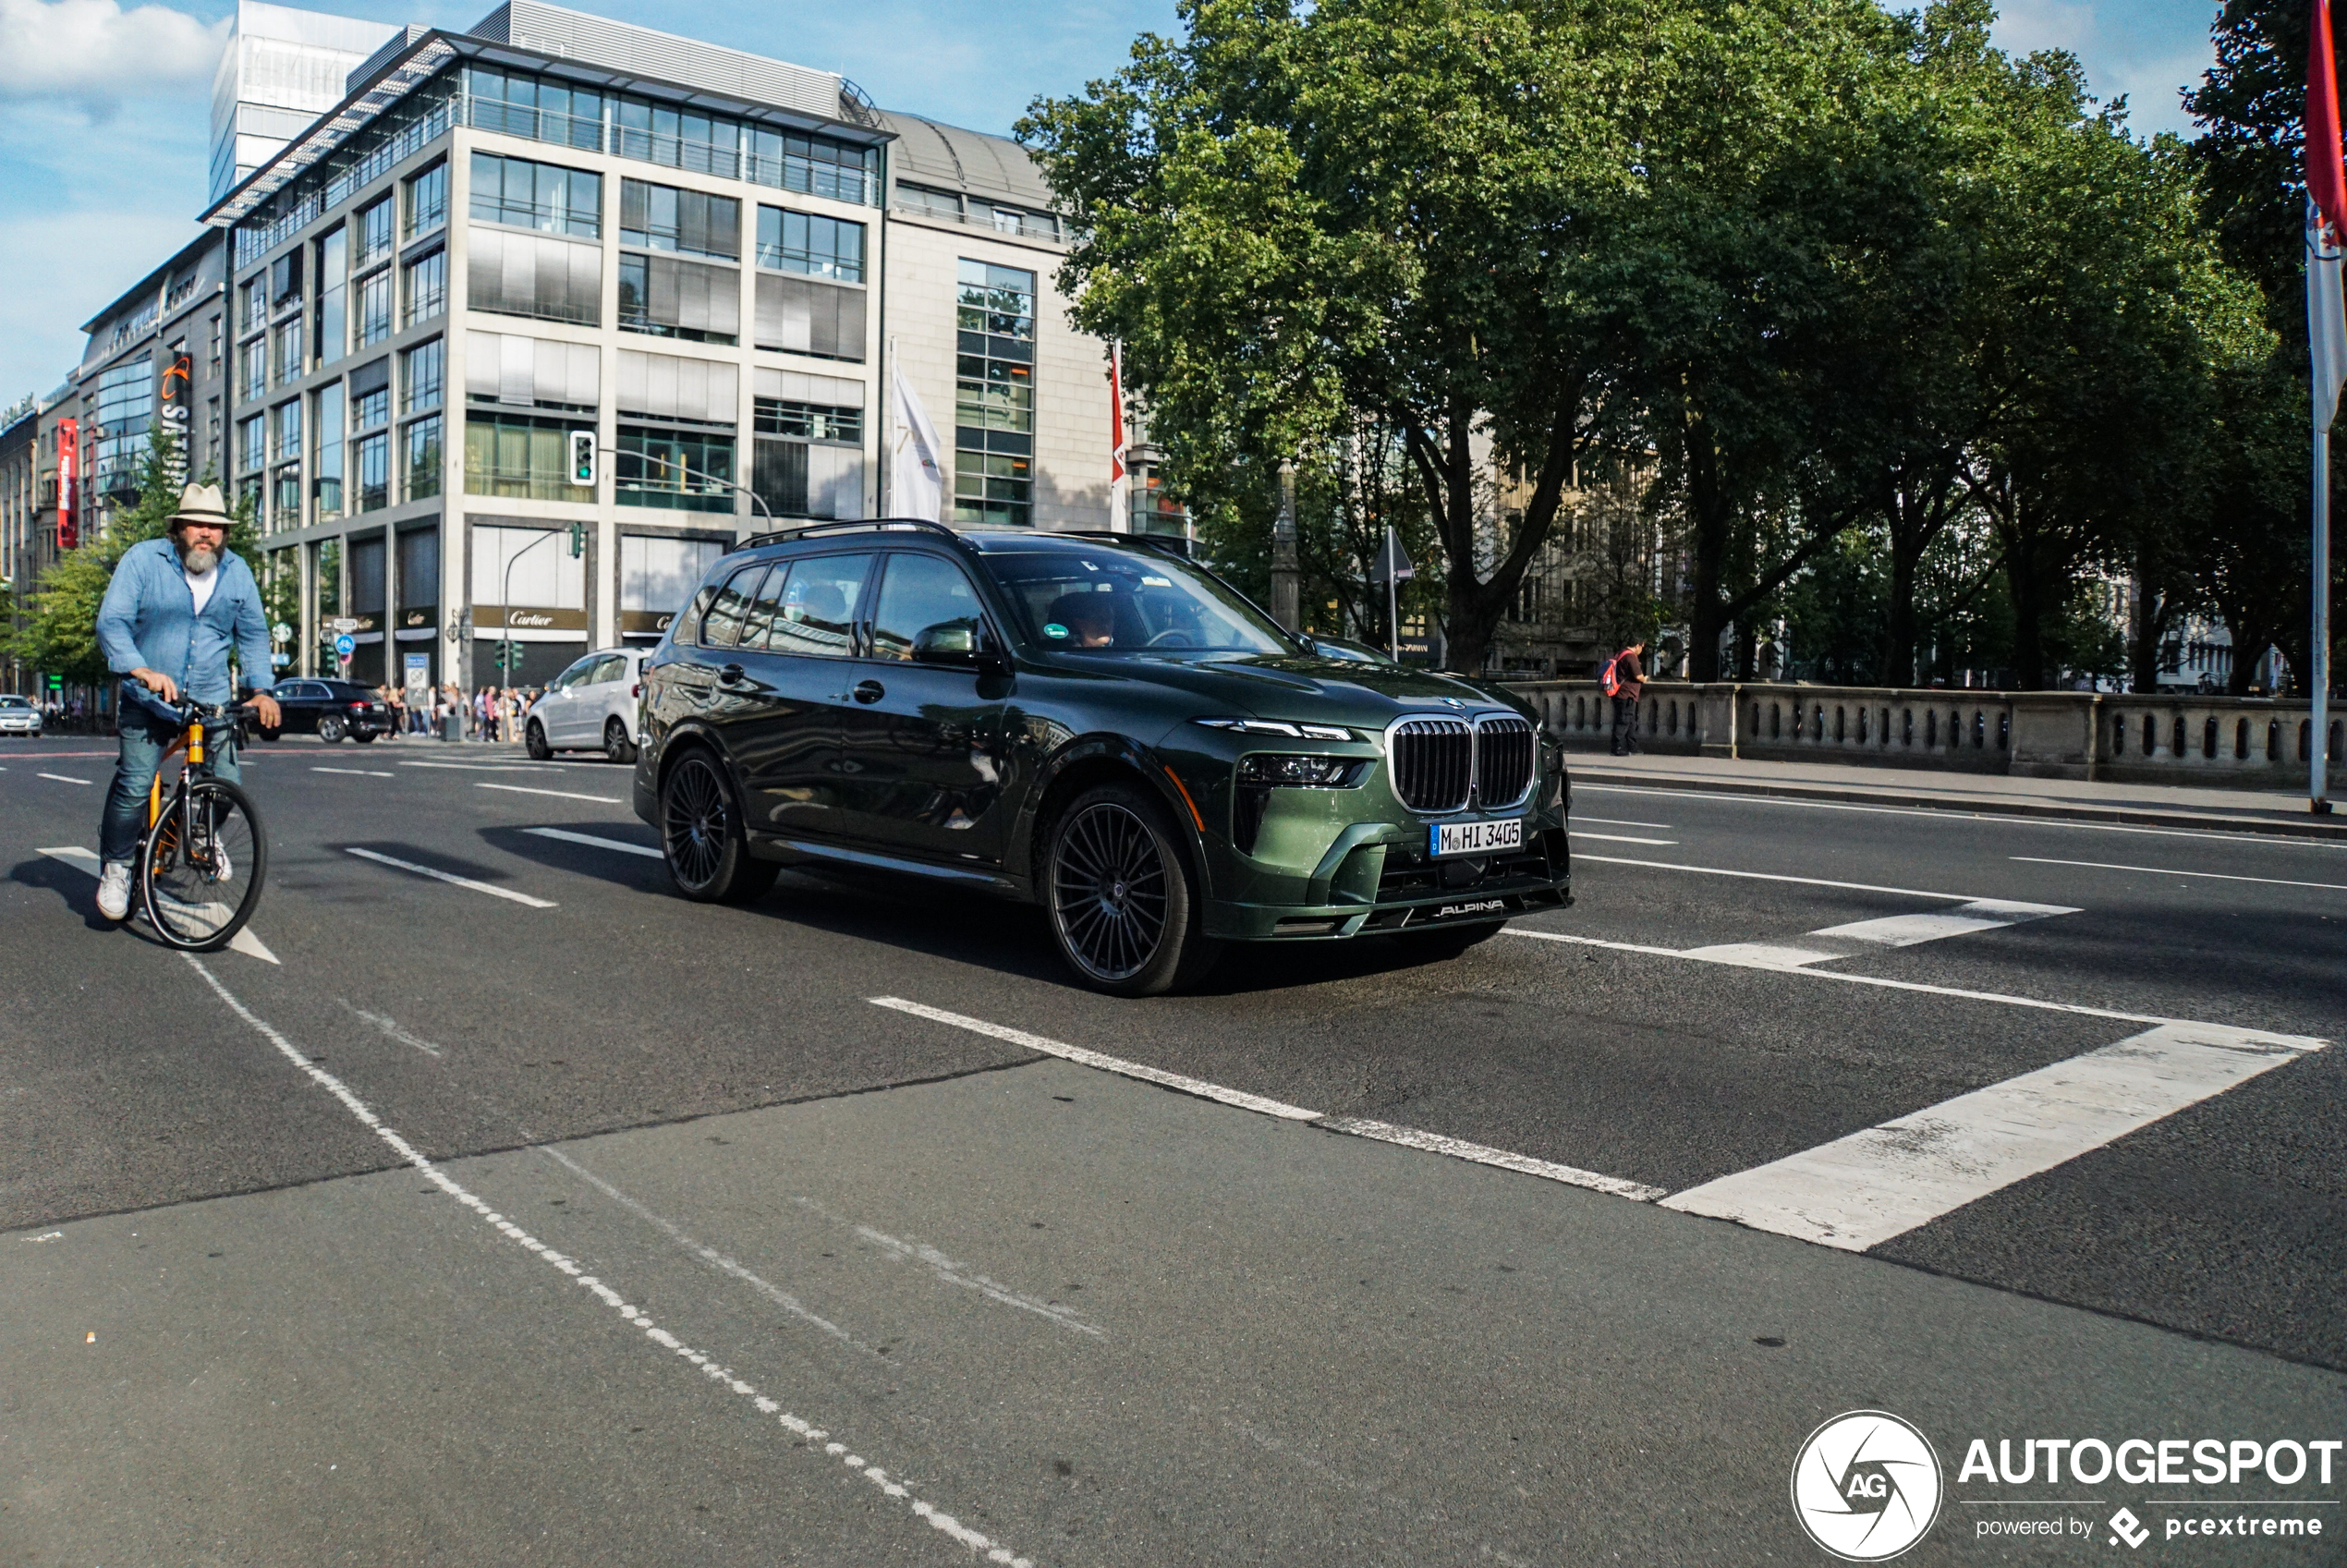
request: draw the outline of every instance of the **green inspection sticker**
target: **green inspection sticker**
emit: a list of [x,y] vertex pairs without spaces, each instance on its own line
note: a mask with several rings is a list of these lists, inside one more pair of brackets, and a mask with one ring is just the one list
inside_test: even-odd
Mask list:
[[1046,623],[1042,629],[1047,637],[1054,638],[1065,638],[1070,635],[1067,627],[1058,623]]

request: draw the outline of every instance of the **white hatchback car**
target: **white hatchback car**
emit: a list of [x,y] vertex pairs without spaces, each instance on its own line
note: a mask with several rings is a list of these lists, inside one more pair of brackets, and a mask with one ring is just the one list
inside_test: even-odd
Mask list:
[[19,695],[0,695],[0,734],[28,735],[37,738],[43,732],[43,711],[29,699]]
[[523,735],[529,756],[541,760],[562,749],[601,749],[613,762],[633,762],[639,738],[638,706],[641,665],[648,649],[618,648],[590,652],[556,675],[528,712]]

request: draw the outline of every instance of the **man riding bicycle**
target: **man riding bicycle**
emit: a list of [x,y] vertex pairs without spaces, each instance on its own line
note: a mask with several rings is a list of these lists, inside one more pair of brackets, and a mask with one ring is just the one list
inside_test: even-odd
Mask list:
[[[127,550],[115,570],[97,619],[97,638],[111,671],[122,674],[119,758],[104,807],[101,833],[100,911],[109,919],[123,920],[128,914],[132,870],[152,783],[183,724],[172,703],[225,704],[236,697],[227,655],[233,642],[262,726],[274,729],[283,723],[278,706],[266,691],[273,684],[267,628],[256,583],[247,565],[225,549],[230,523],[218,485],[187,486],[165,539],[151,540]],[[240,782],[234,723],[211,733],[213,771],[232,783]]]

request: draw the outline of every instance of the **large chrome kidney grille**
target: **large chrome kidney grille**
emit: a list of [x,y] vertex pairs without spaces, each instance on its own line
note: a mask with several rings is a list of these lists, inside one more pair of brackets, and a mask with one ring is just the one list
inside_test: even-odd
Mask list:
[[1476,736],[1473,727],[1464,720],[1445,717],[1403,719],[1390,730],[1388,751],[1392,783],[1396,796],[1411,810],[1427,813],[1443,813],[1465,808],[1474,784]]
[[1475,797],[1478,805],[1486,809],[1500,809],[1514,805],[1527,794],[1534,780],[1538,740],[1531,723],[1515,715],[1485,715],[1477,720]]

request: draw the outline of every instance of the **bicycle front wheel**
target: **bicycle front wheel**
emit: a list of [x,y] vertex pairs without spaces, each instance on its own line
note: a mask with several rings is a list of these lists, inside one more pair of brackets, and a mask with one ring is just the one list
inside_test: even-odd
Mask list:
[[258,902],[267,869],[266,840],[254,805],[238,786],[218,779],[201,779],[189,786],[184,813],[176,801],[150,831],[140,857],[142,904],[152,928],[169,946],[185,951],[208,951],[225,946],[246,924]]

